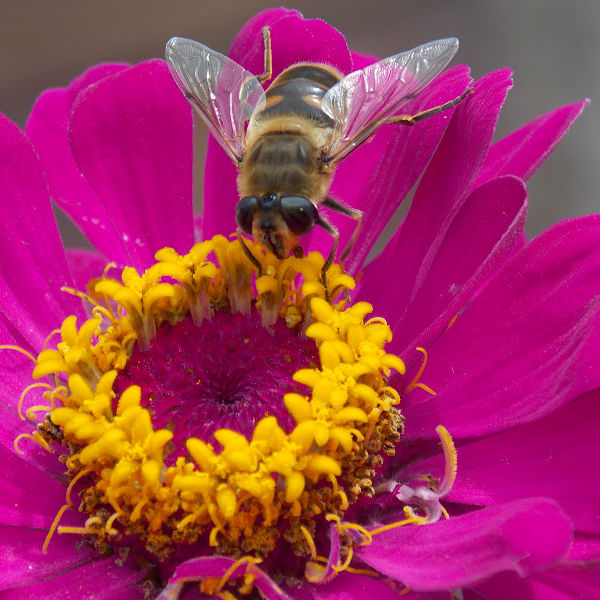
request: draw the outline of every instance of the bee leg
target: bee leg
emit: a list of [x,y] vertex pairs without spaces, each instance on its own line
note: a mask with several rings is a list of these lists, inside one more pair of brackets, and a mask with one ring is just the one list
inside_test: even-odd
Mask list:
[[334,239],[334,243],[329,255],[321,270],[321,278],[324,288],[326,301],[329,302],[330,300],[326,276],[327,272],[334,260],[337,250],[339,239],[339,233],[336,228],[332,226],[329,222],[319,215],[315,223],[326,230]]
[[443,104],[421,112],[414,115],[400,115],[387,118],[381,121],[380,124],[393,123],[402,123],[408,125],[413,125],[420,121],[429,117],[440,113],[458,104],[469,94],[475,91],[469,87],[463,94],[452,100]]
[[264,44],[264,72],[260,75],[256,76],[260,83],[263,83],[271,79],[272,75],[272,54],[270,33],[269,26],[262,27],[262,32]]
[[304,258],[305,254],[304,249],[299,245],[292,249],[293,256],[297,258]]
[[358,236],[362,223],[362,219],[363,215],[361,211],[353,208],[347,207],[328,197],[321,203],[327,207],[358,221],[352,235],[340,257],[340,262],[343,266],[343,262],[350,252]]
[[252,263],[256,267],[257,271],[258,277],[262,277],[262,267],[260,263],[253,255],[250,250],[247,246],[242,236],[240,231],[238,230],[237,235],[238,233],[238,239],[241,245],[243,250],[247,257]]

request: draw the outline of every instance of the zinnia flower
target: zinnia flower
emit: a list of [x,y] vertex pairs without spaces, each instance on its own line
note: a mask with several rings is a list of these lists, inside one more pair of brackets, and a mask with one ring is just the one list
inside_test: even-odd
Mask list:
[[[548,113],[493,144],[497,117],[511,84],[509,70],[499,70],[471,83],[466,66],[451,67],[406,109],[414,113],[456,97],[472,85],[473,93],[455,108],[411,127],[387,125],[339,165],[331,195],[364,212],[364,230],[342,270],[334,264],[328,272],[329,303],[318,277],[331,240],[316,234],[306,241],[307,257],[279,260],[251,243],[262,270],[258,274],[231,234],[236,200],[235,169],[213,139],[208,143],[203,216],[194,220],[192,208],[192,116],[161,60],[132,65],[95,66],[66,88],[47,91],[37,101],[24,134],[4,117],[0,122],[0,159],[4,232],[0,239],[0,336],[2,364],[0,589],[4,598],[256,597],[274,598],[590,598],[599,588],[600,530],[598,461],[600,220],[597,215],[564,221],[533,240],[526,240],[527,181],[584,108],[584,101]],[[250,20],[233,44],[230,56],[254,73],[262,72],[261,26],[270,25],[275,75],[293,61],[328,62],[347,74],[375,60],[349,51],[341,34],[320,20],[305,20],[295,12],[273,8]],[[63,249],[50,207],[50,198],[72,218],[95,249]],[[410,211],[375,259],[371,249],[396,210],[415,187]],[[354,225],[339,220],[343,241]]]

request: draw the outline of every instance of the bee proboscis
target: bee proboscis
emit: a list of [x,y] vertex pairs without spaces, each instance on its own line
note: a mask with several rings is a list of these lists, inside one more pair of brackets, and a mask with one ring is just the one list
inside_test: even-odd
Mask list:
[[[264,90],[262,84],[272,79],[272,62],[269,29],[264,27],[265,61],[264,73],[256,76],[229,58],[195,41],[177,37],[170,39],[166,47],[166,59],[173,78],[222,148],[238,167],[237,185],[240,197],[236,210],[238,230],[261,242],[279,258],[303,253],[297,239],[318,225],[334,237],[334,244],[322,270],[322,281],[337,252],[339,233],[317,209],[322,205],[355,219],[357,225],[339,260],[345,260],[357,237],[362,219],[361,211],[343,205],[328,196],[336,164],[368,138],[383,124],[394,122],[410,125],[453,106],[462,100],[470,90],[449,102],[414,115],[398,115],[399,110],[429,85],[446,67],[458,49],[458,39],[450,38],[433,41],[387,58],[345,76],[334,67],[317,63],[299,63],[286,68]],[[259,263],[252,255],[240,236],[240,242],[251,261],[260,269]]]

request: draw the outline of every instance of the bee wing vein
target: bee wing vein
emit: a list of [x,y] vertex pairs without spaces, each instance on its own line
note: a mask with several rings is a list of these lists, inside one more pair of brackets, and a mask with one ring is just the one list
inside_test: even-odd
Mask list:
[[239,163],[244,155],[245,145],[245,125],[255,111],[261,110],[265,103],[265,93],[260,83],[252,73],[225,56],[195,41],[175,37],[168,41],[166,48],[166,61],[176,83],[227,154],[234,162]]
[[325,152],[328,162],[337,162],[349,153],[374,132],[382,120],[395,114],[408,102],[419,94],[438,75],[444,70],[458,49],[458,40],[453,37],[426,43],[413,49],[387,58],[352,73],[345,77],[326,92],[321,103],[321,109],[337,123],[332,137]]

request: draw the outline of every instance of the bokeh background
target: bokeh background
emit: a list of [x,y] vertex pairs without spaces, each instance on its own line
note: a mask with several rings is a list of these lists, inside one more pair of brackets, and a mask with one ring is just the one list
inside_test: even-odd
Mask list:
[[[473,1],[463,0],[352,0],[338,1],[298,0],[288,7],[298,9],[307,17],[320,17],[343,31],[352,49],[384,57],[437,38],[454,35],[460,38],[461,48],[455,62],[469,63],[476,78],[498,67],[509,66],[515,70],[515,82],[499,124],[498,136],[508,133],[529,120],[560,105],[588,97],[595,99],[559,146],[558,150],[531,182],[529,234],[534,235],[560,219],[600,211],[600,8],[599,0],[531,0]],[[173,35],[192,38],[225,53],[241,25],[257,11],[278,4],[255,0],[103,0],[99,2],[75,0],[0,0],[0,110],[23,127],[37,94],[49,87],[65,85],[89,66],[104,61],[138,61],[162,55],[166,40]],[[198,136],[197,162],[201,164],[205,134]],[[67,237],[75,234],[67,229]]]

